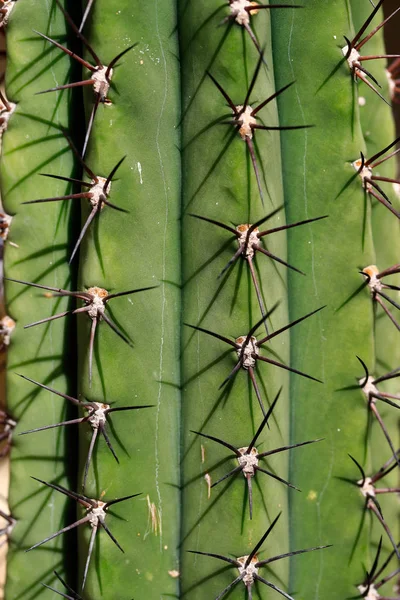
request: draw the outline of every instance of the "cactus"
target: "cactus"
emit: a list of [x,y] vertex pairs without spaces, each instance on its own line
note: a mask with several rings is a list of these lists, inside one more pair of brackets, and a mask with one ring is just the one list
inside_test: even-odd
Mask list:
[[399,562],[397,514],[399,443],[395,420],[399,322],[397,299],[399,205],[395,195],[395,142],[390,112],[384,64],[382,38],[382,0],[373,8],[367,0],[254,3],[244,0],[190,2],[166,0],[132,6],[111,0],[92,0],[79,7],[66,0],[39,10],[34,0],[19,0],[0,12],[7,31],[8,60],[3,120],[2,183],[7,315],[1,326],[3,352],[7,352],[7,412],[2,419],[1,448],[11,449],[10,513],[4,533],[9,536],[7,598],[63,597],[88,599],[177,597],[198,600],[223,597],[300,598],[392,597]]

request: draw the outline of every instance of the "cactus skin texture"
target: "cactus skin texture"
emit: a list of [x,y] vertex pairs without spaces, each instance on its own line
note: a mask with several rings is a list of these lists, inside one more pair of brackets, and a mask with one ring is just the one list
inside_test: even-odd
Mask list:
[[[182,76],[183,144],[183,313],[185,322],[207,328],[229,337],[244,335],[261,317],[247,265],[243,259],[217,281],[218,275],[237,249],[237,242],[226,243],[232,236],[225,231],[188,215],[192,213],[236,225],[255,222],[282,204],[283,200],[278,132],[257,131],[255,136],[266,170],[270,196],[264,190],[265,208],[261,203],[254,174],[245,144],[237,134],[218,165],[217,157],[226,143],[227,126],[217,124],[196,138],[198,133],[227,111],[225,101],[210,79],[206,78],[194,94],[207,67],[236,104],[243,103],[258,57],[251,41],[236,26],[228,33],[226,27],[216,28],[224,15],[219,12],[199,33],[194,34],[215,9],[215,2],[207,1],[189,7],[184,13],[185,2],[181,3],[180,35]],[[235,568],[211,578],[214,573],[220,573],[221,563],[210,558],[188,554],[186,549],[237,556],[247,555],[281,509],[283,514],[273,536],[274,553],[287,552],[287,494],[285,486],[258,472],[253,485],[253,520],[249,521],[249,510],[244,492],[247,483],[241,473],[211,490],[208,499],[207,473],[213,483],[237,465],[232,459],[215,470],[216,465],[230,453],[225,448],[193,434],[192,430],[219,437],[238,447],[248,445],[263,417],[247,375],[241,368],[232,385],[217,389],[235,365],[231,352],[226,356],[227,345],[202,333],[185,328],[183,332],[183,470],[183,518],[182,587],[183,597],[197,598],[215,597],[238,575]],[[260,438],[268,449],[287,443],[288,378],[287,373],[263,363],[256,368],[258,382],[261,377],[268,392],[268,401],[260,384],[265,405],[271,402],[282,385],[283,389],[269,429]],[[255,258],[268,309],[282,301],[267,325],[274,331],[287,324],[286,271],[261,254]],[[268,14],[263,13],[256,24],[262,46],[266,44],[265,59],[272,70]],[[252,96],[259,102],[276,92],[262,70]],[[271,237],[270,251],[286,260],[286,239],[283,233]],[[282,360],[288,361],[288,336],[284,333],[272,346]],[[274,471],[284,478],[287,473],[288,457],[285,453],[271,460]],[[266,123],[278,124],[275,103],[262,112]],[[286,581],[288,565],[283,562],[275,567],[282,581]],[[282,210],[265,228],[285,224]],[[209,67],[215,49],[226,35],[226,40],[214,63]],[[241,582],[234,594],[243,594]],[[216,169],[207,177],[214,164]],[[266,590],[260,590],[264,599]]]
[[[61,320],[54,321],[49,327],[39,326],[24,331],[22,326],[68,306],[64,299],[47,298],[36,289],[5,281],[5,290],[8,312],[17,322],[8,352],[7,401],[9,413],[18,421],[11,457],[11,481],[9,501],[11,511],[17,520],[8,554],[8,576],[5,594],[7,598],[29,599],[42,594],[41,580],[48,583],[54,580],[52,572],[55,567],[64,569],[61,551],[64,542],[60,538],[49,543],[46,549],[28,554],[23,551],[65,523],[65,498],[39,488],[29,475],[66,484],[67,480],[75,482],[76,443],[60,429],[34,435],[17,437],[17,432],[55,422],[66,415],[64,403],[60,399],[33,386],[15,374],[22,373],[67,393],[71,391],[74,378],[74,366],[66,358],[66,350],[71,347],[74,331]],[[66,33],[65,21],[60,13],[47,6],[38,12],[37,2],[29,0],[16,4],[7,30],[8,58],[6,85],[9,99],[18,104],[4,136],[1,169],[2,194],[5,210],[14,217],[12,238],[19,248],[6,244],[5,257],[5,276],[61,287],[70,287],[73,275],[68,265],[68,250],[72,225],[69,205],[46,205],[46,210],[39,214],[35,206],[21,206],[22,202],[36,198],[39,191],[49,196],[61,195],[67,191],[65,182],[39,176],[40,172],[72,174],[73,160],[58,125],[68,126],[69,110],[68,95],[58,99],[55,95],[35,96],[36,92],[68,77],[68,64],[58,60],[57,52],[32,35],[32,27],[62,36]],[[64,460],[68,452],[72,463]]]
[[[65,298],[47,297],[37,289],[6,282],[7,311],[17,322],[8,353],[8,406],[19,432],[77,416],[64,401],[20,379],[15,371],[83,400],[114,404],[120,408],[152,404],[152,408],[115,413],[106,426],[118,463],[100,435],[95,447],[84,492],[86,497],[106,500],[142,494],[114,507],[106,522],[125,554],[100,530],[83,592],[81,588],[91,532],[88,524],[25,555],[24,550],[74,520],[75,503],[29,479],[30,474],[80,492],[93,429],[87,424],[14,438],[10,508],[17,521],[9,555],[7,599],[54,598],[52,587],[65,594],[64,579],[84,600],[176,598],[199,600],[215,598],[239,575],[237,569],[200,553],[213,553],[235,559],[248,554],[280,513],[279,521],[257,554],[258,560],[316,546],[334,546],[276,562],[259,573],[292,597],[331,600],[354,597],[374,556],[383,529],[367,519],[359,532],[365,502],[354,483],[360,478],[349,454],[374,473],[391,455],[376,422],[367,436],[367,400],[355,384],[364,375],[356,354],[378,375],[398,366],[397,331],[387,319],[375,319],[368,287],[353,295],[363,282],[359,269],[377,262],[381,270],[398,262],[398,220],[384,207],[366,197],[351,162],[363,154],[370,156],[394,140],[389,107],[361,82],[355,85],[341,51],[343,35],[351,39],[371,12],[369,0],[304,0],[302,8],[261,9],[250,18],[263,58],[250,99],[252,108],[294,82],[257,114],[268,127],[305,126],[297,131],[253,131],[263,204],[248,147],[231,125],[217,122],[233,119],[222,88],[237,106],[243,103],[261,54],[242,26],[221,22],[229,13],[229,1],[220,10],[214,1],[161,0],[139,3],[95,0],[83,33],[104,64],[134,44],[115,66],[107,104],[99,105],[84,160],[96,175],[106,177],[123,156],[108,199],[125,213],[106,207],[91,224],[70,267],[67,259],[91,208],[86,201],[20,206],[20,202],[69,193],[67,183],[38,176],[39,171],[81,178],[81,171],[58,125],[67,126],[79,149],[93,105],[93,88],[86,86],[82,95],[67,91],[34,96],[34,92],[81,79],[72,59],[30,32],[32,27],[64,43],[68,26],[55,2],[39,12],[35,0],[18,0],[8,26],[7,94],[18,105],[3,140],[2,191],[6,211],[15,216],[10,231],[19,248],[6,247],[6,276],[72,290],[98,286],[114,294],[151,286],[157,288],[116,298],[106,312],[132,344],[133,348],[102,322],[96,330],[92,382],[89,378],[90,319],[83,314],[22,331],[23,325],[70,307]],[[264,248],[306,274],[299,274],[257,252],[253,262],[266,310],[273,312],[255,334],[259,339],[316,310],[321,311],[266,343],[259,354],[316,378],[324,384],[257,360],[255,375],[266,410],[280,393],[278,402],[256,445],[258,452],[324,438],[314,444],[273,455],[262,467],[301,489],[301,493],[260,472],[254,476],[252,518],[243,473],[210,487],[237,465],[229,449],[204,436],[218,437],[237,448],[247,447],[264,418],[248,372],[242,369],[224,386],[220,387],[237,362],[233,348],[196,326],[233,340],[246,334],[262,315],[249,268],[243,257],[217,278],[239,247],[230,232],[203,219],[213,219],[232,227],[255,222],[282,206],[261,230],[328,215],[325,219],[264,237]],[[396,504],[392,495],[382,499],[383,512],[397,541]],[[393,408],[381,409],[396,448],[399,441]],[[276,591],[258,583],[251,592],[263,600],[279,597]],[[369,52],[382,52],[381,36],[369,41]],[[384,80],[383,62],[370,68],[379,80]],[[381,173],[393,177],[394,161],[383,164]],[[246,597],[242,581],[228,597]],[[387,537],[383,538],[384,557],[392,550]],[[397,468],[387,482],[397,483]],[[386,389],[396,393],[396,379]],[[79,46],[75,35],[66,41]],[[368,100],[359,107],[358,95]]]

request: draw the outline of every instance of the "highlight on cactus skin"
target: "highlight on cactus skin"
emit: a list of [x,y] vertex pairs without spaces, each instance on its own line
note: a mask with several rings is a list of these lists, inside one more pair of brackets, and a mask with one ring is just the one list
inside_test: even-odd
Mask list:
[[133,346],[132,342],[116,325],[105,312],[108,300],[115,298],[153,289],[159,286],[152,286],[110,294],[104,289],[96,286],[88,288],[86,291],[69,291],[15,279],[7,278],[9,281],[50,291],[57,296],[66,296],[75,298],[80,300],[84,303],[83,307],[73,310],[69,310],[37,321],[24,326],[25,329],[57,319],[62,318],[69,314],[77,314],[86,313],[92,322],[89,343],[89,384],[91,384],[92,378],[92,369],[94,341],[97,327],[102,320],[129,346]]
[[276,454],[321,441],[321,439],[313,440],[285,446],[271,450],[262,452],[258,452],[255,446],[260,435],[267,424],[278,400],[282,390],[279,390],[267,413],[248,446],[237,448],[231,444],[219,438],[199,432],[193,431],[196,434],[213,441],[231,450],[239,463],[237,467],[227,473],[211,485],[211,489],[231,476],[237,476],[241,471],[247,482],[250,519],[252,519],[253,507],[252,480],[258,471],[267,475],[291,488],[301,491],[297,487],[280,477],[276,474],[260,466],[259,462],[263,459]]
[[84,588],[91,558],[97,533],[99,529],[103,529],[120,551],[124,553],[124,551],[106,524],[105,521],[109,507],[114,505],[139,496],[141,493],[130,495],[105,502],[100,499],[92,499],[80,494],[71,491],[59,485],[46,482],[32,476],[33,479],[61,493],[74,500],[85,509],[87,514],[72,524],[67,526],[30,547],[26,552],[28,552],[48,542],[54,538],[83,524],[88,523],[92,529],[81,589]]
[[[380,0],[375,6],[369,17],[364,24],[351,41],[345,35],[346,45],[342,50],[351,72],[355,80],[360,79],[382,99],[389,105],[387,101],[374,85],[374,82],[379,88],[381,86],[374,76],[362,65],[363,62],[378,59],[386,59],[399,58],[399,55],[390,55],[386,54],[378,55],[361,55],[360,51],[363,47],[390,19],[396,15],[400,8],[393,11],[391,15],[384,20],[362,39],[362,36],[383,4],[384,0]],[[371,83],[370,78],[373,83]]]
[[246,587],[248,600],[252,600],[252,589],[257,581],[263,584],[277,592],[288,600],[294,600],[294,598],[259,574],[259,569],[281,559],[287,558],[301,554],[332,547],[328,545],[304,549],[290,552],[259,561],[257,554],[275,526],[282,513],[279,513],[262,537],[248,555],[238,557],[236,560],[219,554],[190,550],[188,552],[204,556],[215,558],[234,566],[239,571],[239,575],[214,599],[218,600],[227,594],[235,586],[242,581]]
[[84,470],[82,486],[82,491],[85,487],[89,468],[98,435],[101,434],[104,438],[108,447],[117,463],[120,462],[109,438],[106,428],[108,416],[115,412],[152,408],[155,405],[149,405],[127,406],[117,407],[101,402],[88,401],[84,402],[70,396],[57,391],[50,387],[35,381],[23,375],[17,374],[22,378],[36,385],[69,401],[74,405],[81,408],[87,413],[86,416],[70,420],[25,431],[19,433],[19,435],[23,435],[74,424],[89,423],[93,431]]
[[232,120],[221,120],[219,124],[225,124],[234,127],[235,130],[229,139],[230,143],[238,132],[242,140],[246,143],[251,159],[256,178],[260,196],[263,206],[264,201],[260,175],[257,163],[257,156],[259,154],[254,136],[256,130],[277,131],[307,129],[313,125],[265,125],[260,117],[260,124],[257,120],[257,113],[295,83],[293,82],[288,84],[273,94],[254,108],[250,105],[250,98],[257,80],[258,75],[263,62],[263,54],[261,54],[256,67],[244,100],[242,104],[236,105],[227,93],[213,76],[210,72],[207,73],[210,78],[227,102],[232,111],[233,115]]

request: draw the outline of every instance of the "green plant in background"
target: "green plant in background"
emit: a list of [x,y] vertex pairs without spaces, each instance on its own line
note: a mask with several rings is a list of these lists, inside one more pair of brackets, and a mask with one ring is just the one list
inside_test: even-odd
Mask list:
[[[386,55],[380,40],[383,19],[367,0],[307,0],[292,5],[231,0],[220,6],[213,1],[159,0],[138,5],[102,0],[76,5],[17,0],[7,26],[7,97],[17,104],[3,139],[2,190],[5,209],[13,218],[5,258],[7,311],[16,322],[8,352],[8,409],[20,433],[43,433],[12,438],[10,506],[16,525],[9,544],[7,599],[61,596],[69,598],[221,598],[231,592],[232,597],[345,598],[357,593],[368,600],[393,596],[392,560],[397,575],[398,511],[393,493],[380,492],[398,489],[397,389],[398,329],[383,311],[374,314],[374,300],[397,304],[378,284],[391,267],[396,292],[399,207],[392,190],[394,162],[372,158],[383,149],[395,153],[387,90],[370,90],[385,80],[383,61],[369,58]],[[359,56],[367,39],[370,56]],[[110,507],[112,530],[104,518]],[[107,444],[95,444],[100,433]]]

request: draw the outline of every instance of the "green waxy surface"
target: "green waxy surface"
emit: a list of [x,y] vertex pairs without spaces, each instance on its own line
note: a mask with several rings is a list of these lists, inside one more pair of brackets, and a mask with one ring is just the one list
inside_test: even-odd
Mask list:
[[[86,490],[94,498],[105,492],[106,500],[141,492],[141,497],[117,505],[113,511],[125,520],[107,516],[108,526],[126,553],[121,553],[102,530],[99,534],[99,543],[92,560],[84,598],[109,599],[113,593],[120,598],[156,598],[177,594],[178,544],[180,503],[179,496],[179,312],[180,308],[179,200],[178,74],[174,2],[143,3],[138,11],[134,4],[97,0],[89,20],[87,33],[90,43],[105,63],[132,44],[138,45],[123,57],[114,71],[114,87],[109,94],[112,105],[99,107],[85,160],[97,174],[105,177],[122,157],[127,156],[111,185],[110,202],[130,212],[122,213],[107,207],[91,227],[81,248],[79,286],[83,288],[95,285],[117,292],[154,285],[157,289],[110,300],[108,314],[134,342],[131,348],[103,323],[97,328],[92,388],[88,381],[88,346],[90,322],[84,314],[79,321],[79,386],[82,395],[91,400],[115,402],[120,406],[150,404],[155,406],[146,410],[115,413],[108,432],[121,464],[116,463],[103,438],[99,439]],[[86,557],[90,528],[86,526],[81,534],[79,561],[81,577]],[[80,481],[91,431],[87,427],[82,432]],[[94,97],[89,89],[86,99],[86,113],[90,111]],[[82,223],[89,213],[84,205]]]
[[[363,454],[367,412],[361,391],[338,391],[344,387],[353,385],[362,374],[356,353],[369,363],[373,360],[373,327],[371,303],[367,295],[361,293],[342,306],[360,284],[359,266],[374,260],[370,221],[370,205],[368,201],[365,233],[363,237],[363,195],[357,179],[340,193],[355,172],[350,164],[363,148],[358,107],[353,104],[352,79],[341,53],[343,35],[352,37],[353,29],[346,2],[340,0],[322,4],[317,1],[306,2],[304,8],[287,15],[273,14],[273,46],[275,59],[281,56],[280,67],[275,70],[278,87],[289,79],[297,81],[295,98],[281,97],[279,103],[280,117],[285,120],[289,114],[297,113],[300,122],[313,123],[316,127],[300,134],[296,146],[282,136],[282,160],[288,220],[301,218],[322,211],[329,214],[324,230],[312,226],[310,244],[300,244],[288,235],[288,256],[296,258],[300,266],[312,268],[311,281],[289,276],[289,306],[291,316],[303,313],[316,303],[328,305],[317,318],[304,325],[303,330],[293,330],[291,337],[291,361],[300,368],[305,367],[321,374],[325,382],[323,389],[318,390],[305,380],[291,377],[291,438],[308,437],[316,430],[326,440],[319,448],[318,461],[308,462],[299,454],[292,454],[290,474],[298,481],[307,499],[306,504],[295,498],[291,505],[291,548],[295,549],[312,544],[331,543],[333,548],[310,557],[307,570],[295,559],[291,566],[291,590],[297,590],[299,598],[343,598],[356,594],[353,586],[364,578],[362,564],[366,557],[366,531],[362,533],[351,563],[349,557],[362,515],[363,500],[356,488],[343,481],[341,477],[355,478],[353,467],[348,455],[359,456]],[[303,43],[308,31],[315,41],[313,47]]]
[[[207,68],[236,104],[242,105],[258,59],[257,51],[245,32],[235,23],[228,33],[226,24],[218,28],[229,7],[213,15],[216,3],[209,1],[196,5],[181,2],[180,27],[182,79],[183,139],[183,321],[214,331],[231,339],[247,334],[251,326],[261,318],[247,265],[242,259],[221,279],[216,278],[237,249],[237,243],[229,232],[189,216],[193,213],[235,226],[260,219],[283,202],[278,132],[256,131],[254,138],[258,146],[270,195],[264,189],[265,207],[261,202],[245,143],[237,134],[223,156],[218,160],[232,132],[225,125],[209,124],[230,111],[223,97],[205,73]],[[235,365],[234,355],[226,344],[203,333],[184,328],[182,353],[183,361],[183,456],[182,597],[202,599],[215,597],[239,575],[234,567],[221,570],[223,563],[212,558],[187,554],[187,550],[216,553],[236,557],[248,554],[280,511],[283,515],[263,548],[262,558],[288,550],[287,490],[283,485],[259,472],[253,481],[253,520],[249,521],[249,511],[245,490],[245,479],[241,473],[212,489],[207,487],[238,465],[230,451],[213,442],[195,435],[192,430],[219,437],[237,447],[247,446],[263,417],[246,372],[241,369],[231,386],[218,389]],[[255,369],[265,406],[271,403],[281,385],[284,389],[269,426],[261,435],[257,445],[270,449],[287,443],[288,373],[260,362]],[[255,259],[267,307],[271,309],[276,301],[280,303],[268,324],[269,330],[276,330],[288,323],[286,300],[286,270],[259,253]],[[268,11],[264,11],[252,19],[264,51],[269,70],[261,69],[251,100],[253,108],[275,91],[271,81],[273,65],[270,44]],[[273,572],[264,569],[259,573],[287,590],[288,560],[276,564]],[[283,232],[267,238],[268,250],[286,260],[286,240]],[[288,334],[283,334],[271,342],[271,347],[279,356],[278,360],[288,361]],[[280,476],[287,479],[288,452],[274,457],[267,464]],[[278,125],[275,103],[271,103],[259,114],[266,125]],[[282,211],[268,223],[261,226],[261,230],[284,224]],[[316,450],[310,447],[294,451],[310,458]],[[232,598],[243,598],[243,582],[232,593]],[[308,239],[303,227],[295,232],[298,239]],[[259,585],[261,598],[269,597],[271,591]],[[266,348],[261,354],[273,358]],[[258,339],[265,333],[260,326]],[[299,132],[290,132],[293,140]]]
[[[14,435],[11,457],[10,507],[17,524],[12,534],[8,557],[8,579],[5,593],[7,598],[26,600],[41,597],[50,598],[50,594],[40,583],[54,581],[52,572],[55,567],[62,573],[65,569],[66,543],[73,549],[73,537],[59,538],[27,554],[23,551],[65,525],[65,499],[29,478],[34,476],[47,481],[56,480],[65,484],[67,473],[74,482],[73,465],[75,450],[74,431],[65,432],[59,429],[18,437],[17,432],[58,422],[68,414],[63,400],[19,378],[15,373],[21,373],[64,392],[71,392],[75,365],[64,353],[70,342],[73,329],[69,321],[59,319],[48,326],[44,325],[24,330],[23,325],[65,310],[68,303],[64,299],[46,298],[42,291],[5,281],[7,311],[17,322],[8,353],[7,399],[8,411],[19,421]],[[16,3],[7,31],[8,61],[6,81],[8,98],[18,104],[4,136],[1,172],[2,197],[6,211],[14,216],[10,237],[20,247],[5,245],[5,277],[37,282],[45,285],[70,288],[72,276],[67,262],[69,238],[72,228],[70,208],[65,202],[22,206],[23,201],[65,194],[69,184],[40,176],[40,172],[68,175],[73,173],[73,160],[58,126],[68,124],[68,109],[67,94],[60,98],[57,94],[33,95],[39,91],[69,80],[68,65],[58,59],[58,53],[32,32],[32,28],[62,38],[65,34],[64,18],[47,2],[39,11],[37,2],[26,0]]]

